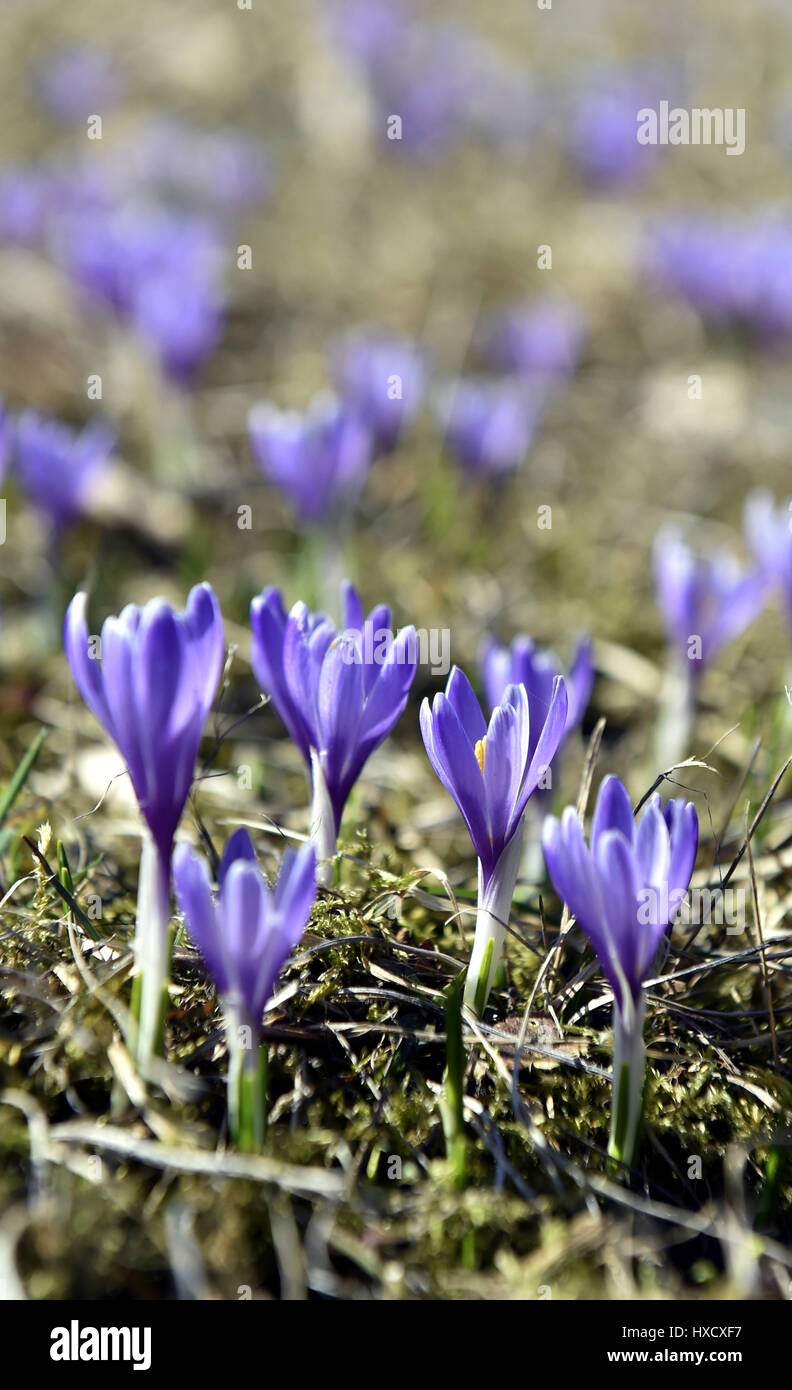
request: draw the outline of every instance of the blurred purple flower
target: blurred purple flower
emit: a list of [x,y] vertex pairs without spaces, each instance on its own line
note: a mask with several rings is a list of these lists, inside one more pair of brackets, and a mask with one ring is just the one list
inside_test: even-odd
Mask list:
[[330,360],[335,384],[343,400],[362,420],[370,432],[377,450],[390,451],[395,447],[402,429],[412,420],[420,406],[424,387],[425,369],[423,354],[413,342],[376,332],[360,332],[331,345]]
[[545,400],[545,391],[534,382],[532,386],[512,379],[494,381],[462,377],[449,388],[439,402],[438,413],[448,447],[464,471],[471,477],[482,476],[500,477],[516,469],[527,453],[536,434]]
[[764,489],[756,489],[747,497],[744,509],[744,530],[746,542],[768,589],[776,589],[781,595],[789,621],[792,626],[792,499],[777,506],[771,493]]
[[50,210],[51,198],[51,182],[44,172],[34,166],[5,166],[0,172],[0,237],[29,247],[39,243],[44,235]]
[[657,85],[656,77],[650,80],[646,75],[616,72],[598,78],[580,100],[573,122],[569,153],[581,176],[589,183],[609,187],[626,185],[647,177],[653,172],[662,151],[661,147],[639,144],[637,112],[654,104],[649,94]]
[[504,933],[520,861],[525,806],[547,772],[563,738],[567,720],[567,693],[562,677],[554,677],[548,705],[531,700],[525,685],[509,684],[487,723],[470,684],[461,669],[453,668],[444,691],[421,705],[420,725],[425,748],[437,776],[456,803],[465,822],[480,866],[476,931],[465,991],[465,1001],[479,1013],[486,1002],[501,952]]
[[37,64],[36,83],[41,101],[49,112],[65,121],[87,120],[91,115],[103,115],[115,106],[123,93],[123,81],[118,65],[109,52],[91,43],[75,43],[65,45],[49,54]]
[[760,573],[743,571],[734,556],[722,549],[707,557],[696,556],[678,531],[669,528],[658,533],[653,548],[653,562],[656,594],[669,637],[680,658],[689,665],[690,676],[695,679],[725,644],[743,632],[757,615],[764,599],[765,585]]
[[314,848],[306,843],[299,851],[286,849],[275,886],[271,890],[257,862],[247,829],[240,828],[227,840],[218,871],[218,895],[213,896],[206,860],[184,842],[176,847],[173,866],[174,890],[189,932],[200,951],[227,1012],[229,1026],[246,1025],[251,1029],[256,1046],[259,1040],[262,1015],[273,992],[278,974],[300,939],[308,921],[316,893]]
[[484,349],[488,362],[497,369],[519,375],[543,374],[563,376],[571,375],[579,362],[585,338],[583,317],[573,304],[553,297],[543,297],[503,311],[493,318],[485,333]]
[[740,324],[769,346],[792,335],[792,281],[787,271],[792,257],[792,219],[786,212],[771,209],[746,217],[741,214],[688,213],[659,221],[654,228],[648,256],[648,268],[661,284],[673,287],[707,322]]
[[[492,638],[486,639],[482,646],[480,664],[487,705],[491,711],[500,703],[508,685],[524,685],[528,694],[530,707],[548,711],[551,702],[555,677],[559,674],[559,662],[552,651],[538,649],[530,637],[522,635],[515,638],[507,648]],[[593,688],[594,676],[590,638],[584,636],[578,644],[568,675],[565,680],[568,704],[563,740],[581,723]]]
[[346,801],[366,761],[391,731],[404,710],[418,664],[415,628],[408,627],[393,635],[390,608],[380,604],[365,619],[359,595],[350,583],[343,586],[344,628],[340,635],[326,616],[310,613],[304,603],[296,603],[287,616],[279,590],[268,588],[251,603],[252,665],[259,686],[269,697],[310,770],[313,790],[312,831],[323,884],[328,882],[328,859],[333,855]]
[[349,507],[356,499],[364,483],[372,458],[372,438],[359,416],[328,392],[313,399],[306,412],[282,411],[268,402],[254,406],[248,417],[249,436],[254,459],[265,476],[287,497],[301,522],[306,525],[322,523],[334,513]]
[[82,513],[91,487],[108,462],[116,444],[116,433],[108,424],[98,421],[89,423],[82,431],[76,431],[59,420],[27,410],[18,419],[14,436],[14,449],[16,469],[26,491],[37,507],[49,517],[54,527],[59,530],[69,525]]
[[191,279],[185,275],[170,270],[144,277],[135,297],[132,316],[136,328],[167,376],[176,381],[188,382],[203,362],[215,348],[222,334],[224,317],[223,309],[213,288],[202,278]]
[[155,208],[124,205],[88,217],[77,214],[64,217],[60,225],[63,253],[68,271],[83,288],[103,299],[132,322],[166,373],[180,380],[189,377],[216,345],[221,332],[223,312],[217,280],[222,251],[215,227],[205,219]]
[[645,1058],[642,1035],[644,1009],[643,984],[651,970],[658,947],[689,886],[698,846],[698,820],[694,805],[679,798],[668,802],[664,810],[658,793],[650,797],[637,823],[626,790],[617,777],[607,776],[600,787],[588,848],[576,809],[568,806],[561,819],[547,817],[542,840],[550,876],[557,892],[588,937],[614,994],[614,1084],[609,1152],[620,1161],[632,1163],[641,1115]]
[[333,39],[371,75],[393,59],[393,55],[405,46],[409,35],[411,17],[407,9],[395,0],[334,0],[327,8],[326,16]]

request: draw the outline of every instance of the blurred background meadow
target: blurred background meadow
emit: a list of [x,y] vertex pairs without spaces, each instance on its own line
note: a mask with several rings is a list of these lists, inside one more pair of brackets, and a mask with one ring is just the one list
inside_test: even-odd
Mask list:
[[[569,943],[534,1011],[539,1051],[518,1070],[521,1106],[509,1096],[513,1051],[472,1050],[471,1181],[463,1192],[445,1183],[438,1108],[447,958],[462,960],[476,868],[461,818],[431,771],[418,733],[418,706],[446,677],[422,664],[402,721],[367,766],[348,812],[344,872],[313,925],[315,939],[372,936],[372,944],[324,952],[291,973],[296,990],[271,1023],[276,1093],[270,1140],[273,1158],[310,1176],[191,1174],[176,1161],[149,1163],[117,1136],[214,1154],[222,1117],[222,1037],[208,986],[186,946],[173,974],[170,1092],[152,1101],[126,1076],[128,1112],[108,1149],[99,1126],[122,1067],[107,999],[124,987],[139,829],[119,758],[77,696],[61,648],[63,612],[75,589],[88,589],[92,631],[125,604],[161,594],[181,607],[189,586],[206,578],[219,596],[233,655],[184,832],[221,842],[244,821],[273,867],[281,834],[307,829],[303,764],[250,673],[248,603],[267,584],[339,617],[338,580],[350,576],[366,604],[392,603],[396,622],[449,633],[450,657],[479,687],[482,643],[528,633],[567,669],[581,635],[592,636],[596,683],[579,733],[569,740],[554,804],[576,801],[589,737],[604,717],[594,779],[616,771],[636,801],[654,784],[668,645],[653,585],[653,540],[677,527],[696,551],[753,560],[741,534],[744,499],[757,486],[787,498],[792,427],[792,4],[565,0],[554,4],[338,0],[108,4],[3,0],[0,162],[0,397],[6,531],[0,551],[0,775],[11,787],[44,725],[48,734],[0,828],[4,894],[0,1077],[12,1098],[0,1113],[3,1276],[17,1297],[260,1297],[788,1297],[790,1284],[788,968],[784,963],[791,810],[783,782],[754,845],[766,940],[778,954],[769,977],[761,952],[709,971],[709,959],[757,947],[755,921],[736,939],[709,925],[671,964],[690,973],[658,995],[648,1045],[658,1070],[646,1170],[622,1202],[606,1184],[607,1015],[560,1026],[563,985],[578,969],[583,942]],[[702,884],[730,860],[789,751],[790,626],[776,599],[704,671],[689,752],[708,764],[677,773],[703,824]],[[513,1036],[561,915],[551,893],[521,884],[495,1023]],[[636,111],[661,103],[746,110],[746,148],[638,145]],[[49,879],[62,841],[76,893],[101,898],[103,936],[76,962]],[[299,478],[310,450],[336,452],[333,477]],[[422,964],[392,954],[394,941],[442,954]],[[50,1176],[33,1183],[35,1130]]]

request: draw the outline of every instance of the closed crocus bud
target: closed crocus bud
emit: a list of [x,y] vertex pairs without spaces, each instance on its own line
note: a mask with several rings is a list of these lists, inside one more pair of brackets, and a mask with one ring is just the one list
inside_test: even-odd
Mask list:
[[499,478],[515,470],[524,458],[533,442],[540,420],[545,398],[544,390],[535,383],[531,385],[514,380],[495,381],[466,378],[455,383],[440,400],[438,414],[449,450],[464,472],[471,477]]
[[549,816],[544,823],[543,844],[550,877],[559,895],[590,940],[614,997],[614,1030],[613,1099],[609,1153],[623,1162],[632,1163],[640,1124],[645,1062],[642,1034],[644,1011],[643,985],[663,937],[688,888],[696,856],[698,841],[698,820],[694,804],[675,798],[663,808],[659,794],[651,796],[636,822],[627,791],[617,777],[609,776],[601,783],[588,846],[576,810],[568,806],[560,820]]
[[179,844],[174,856],[174,890],[189,932],[202,955],[223,1004],[229,1056],[228,1104],[232,1138],[245,1151],[261,1148],[266,1120],[266,1053],[261,1046],[261,1021],[281,969],[301,938],[308,921],[316,893],[314,849],[309,845],[286,851],[276,883],[271,889],[258,864],[248,832],[243,828],[229,838],[219,866],[217,895],[213,895],[207,862],[188,845]]
[[303,525],[314,525],[327,521],[353,503],[363,486],[372,458],[371,434],[357,414],[331,394],[315,397],[305,414],[281,411],[268,402],[255,406],[248,417],[249,437],[255,460],[263,473],[286,497]]
[[391,731],[404,710],[417,667],[417,637],[412,626],[393,634],[390,608],[380,604],[365,618],[359,595],[350,583],[343,585],[344,627],[340,634],[325,615],[311,613],[304,603],[297,603],[287,615],[278,589],[267,589],[251,603],[252,664],[258,683],[270,699],[306,762],[312,781],[312,839],[318,853],[320,883],[330,883],[331,865],[346,801],[368,758]]
[[546,708],[531,700],[524,685],[508,685],[488,724],[468,680],[460,668],[453,668],[444,692],[422,703],[420,721],[424,745],[435,772],[456,803],[465,822],[478,858],[478,906],[475,937],[465,990],[465,1002],[479,1014],[486,1003],[500,956],[520,861],[524,811],[557,752],[566,727],[567,695],[563,678],[555,676]]
[[116,434],[109,425],[96,421],[78,431],[56,419],[27,410],[18,419],[15,435],[15,460],[17,472],[25,490],[38,509],[47,517],[55,530],[60,531],[76,520],[86,508],[91,488],[108,463],[116,444]]
[[170,866],[173,838],[191,787],[198,748],[223,665],[224,644],[222,620],[217,599],[207,583],[192,589],[184,613],[177,613],[161,598],[142,606],[128,605],[119,615],[105,620],[99,638],[90,636],[86,619],[86,594],[78,593],[69,605],[64,626],[64,641],[68,661],[80,693],[123,757],[149,834],[144,834],[140,871],[135,949],[139,1012],[132,1039],[142,1071],[159,1046],[164,991],[167,983]]

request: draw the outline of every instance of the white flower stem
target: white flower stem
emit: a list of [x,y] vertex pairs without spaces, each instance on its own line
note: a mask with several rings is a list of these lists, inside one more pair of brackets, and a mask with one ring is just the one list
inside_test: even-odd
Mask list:
[[656,762],[658,768],[665,771],[678,764],[689,755],[695,721],[699,670],[697,663],[691,660],[674,660],[667,673],[661,694],[660,708],[656,734]]
[[613,1085],[610,1135],[608,1151],[610,1157],[631,1166],[635,1157],[643,1111],[645,1064],[646,1053],[643,1038],[643,1026],[645,1011],[645,1002],[642,994],[636,1005],[630,999],[623,1010],[614,1002],[614,1018]]
[[312,799],[310,837],[316,853],[317,867],[316,879],[319,885],[326,888],[331,886],[333,879],[333,858],[335,854],[337,838],[334,813],[326,782],[318,754],[311,750],[311,763]]
[[161,1050],[167,996],[170,944],[169,936],[170,864],[160,853],[147,829],[143,835],[139,877],[135,944],[135,978],[133,982],[132,1033],[130,1043],[142,1076],[148,1073],[150,1060]]
[[502,953],[504,937],[520,863],[523,838],[523,821],[501,854],[488,884],[484,889],[481,861],[478,870],[479,890],[474,942],[465,984],[464,1003],[479,1015],[483,1012]]

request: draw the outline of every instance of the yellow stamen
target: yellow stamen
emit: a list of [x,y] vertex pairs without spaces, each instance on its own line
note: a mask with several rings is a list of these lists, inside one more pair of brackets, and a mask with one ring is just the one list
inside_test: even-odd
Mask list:
[[486,735],[485,737],[477,741],[474,749],[475,755],[482,773],[484,772],[485,747],[486,743]]

